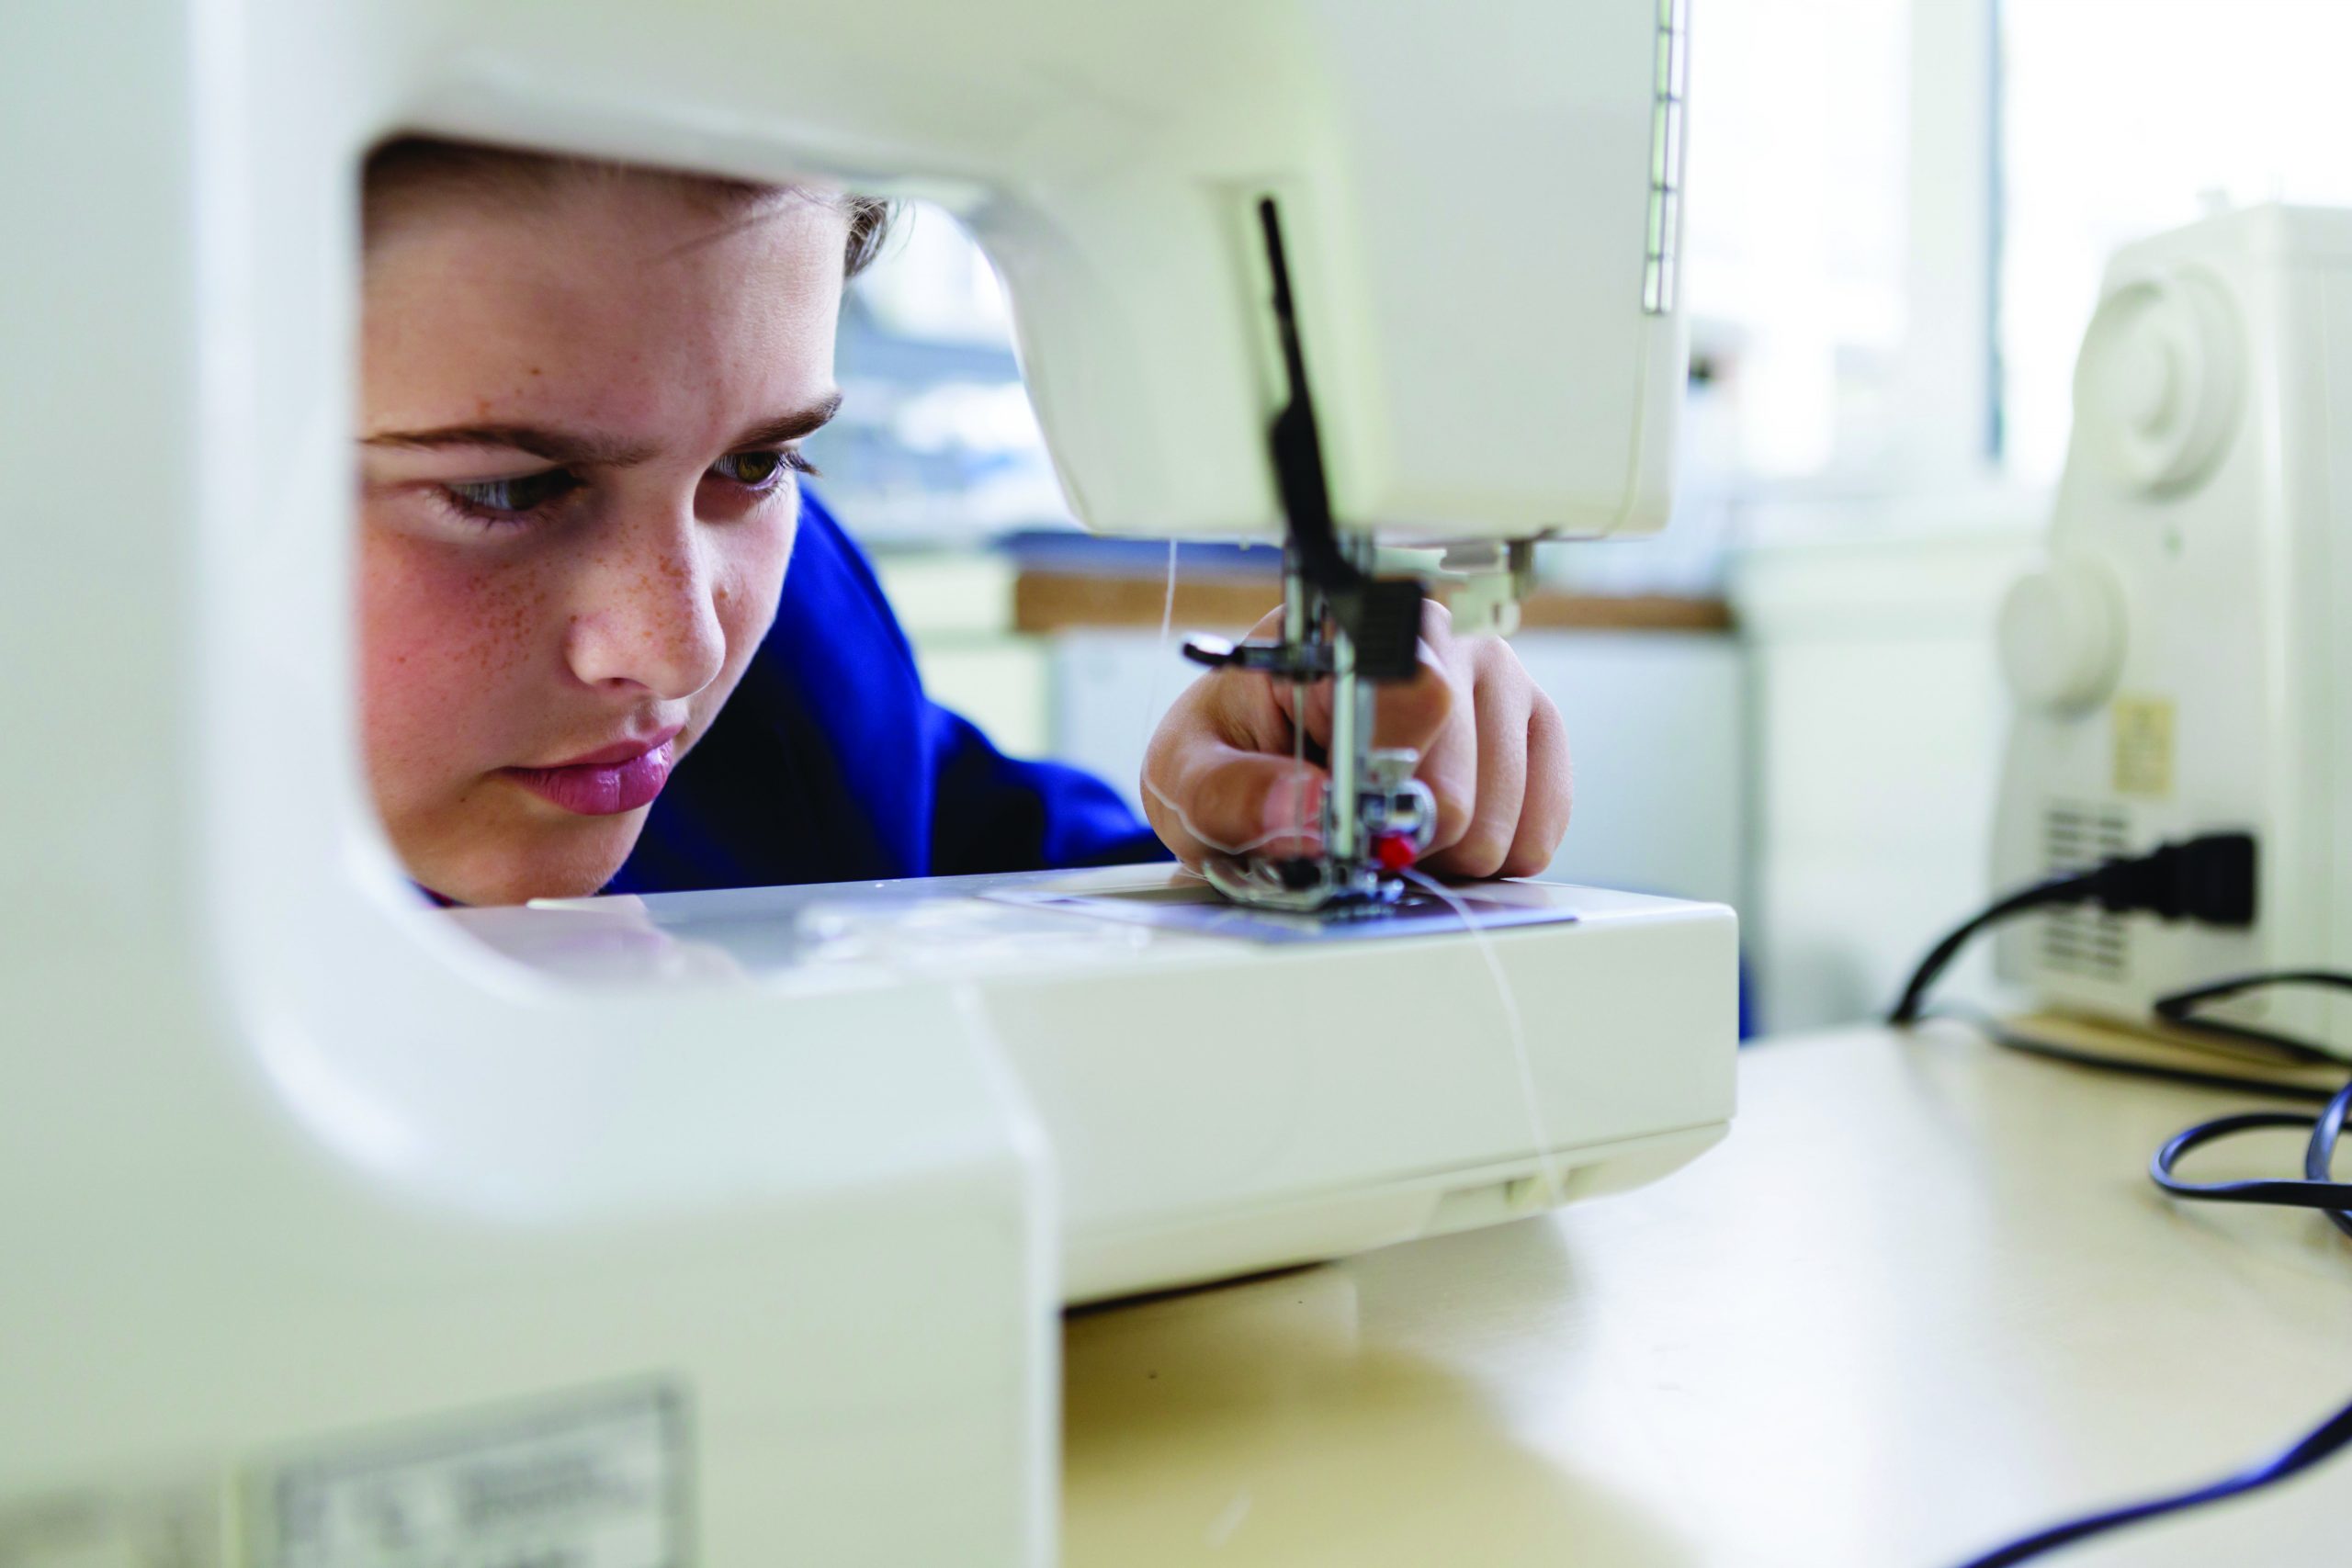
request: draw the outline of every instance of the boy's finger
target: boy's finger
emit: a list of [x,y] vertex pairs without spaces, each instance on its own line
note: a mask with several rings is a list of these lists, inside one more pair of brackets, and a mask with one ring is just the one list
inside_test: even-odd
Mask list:
[[1555,704],[1539,695],[1531,714],[1528,731],[1528,781],[1526,796],[1516,837],[1499,874],[1506,876],[1534,876],[1550,867],[1569,823],[1573,795],[1572,762],[1564,724]]
[[1513,848],[1530,785],[1528,743],[1529,706],[1515,689],[1499,686],[1481,693],[1475,705],[1476,758],[1473,802],[1461,835],[1430,857],[1431,869],[1445,874],[1483,879],[1498,874]]
[[1321,819],[1327,777],[1320,770],[1285,756],[1246,750],[1215,741],[1199,741],[1170,769],[1171,780],[1147,785],[1155,823],[1182,860],[1193,863],[1208,853],[1233,856],[1253,854],[1281,859],[1317,852],[1321,847]]
[[1437,858],[1460,841],[1472,826],[1475,809],[1480,803],[1483,737],[1475,720],[1476,702],[1466,701],[1452,706],[1434,735],[1419,748],[1422,756],[1415,775],[1430,790],[1436,805],[1435,831],[1423,855]]
[[[1428,750],[1457,705],[1453,678],[1434,644],[1425,639],[1419,645],[1419,669],[1409,681],[1374,683],[1374,745]],[[1317,681],[1306,690],[1306,728],[1315,743],[1329,747],[1333,711],[1333,682],[1327,678]],[[1288,712],[1293,701],[1291,683],[1275,682],[1276,701]]]

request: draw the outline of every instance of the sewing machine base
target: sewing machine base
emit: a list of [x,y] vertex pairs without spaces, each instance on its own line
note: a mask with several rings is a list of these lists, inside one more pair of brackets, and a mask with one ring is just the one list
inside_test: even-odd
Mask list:
[[1008,888],[986,895],[1001,901],[1082,917],[1183,930],[1212,935],[1273,943],[1381,940],[1464,930],[1464,913],[1482,930],[1575,920],[1577,912],[1542,898],[1512,898],[1509,884],[1501,897],[1475,886],[1449,891],[1450,898],[1422,888],[1408,888],[1390,902],[1376,905],[1329,904],[1312,910],[1281,910],[1235,904],[1204,882],[1179,880],[1170,884],[1105,892],[1073,892],[1056,889]]
[[[1061,1194],[1063,1299],[1076,1303],[1317,1259],[1535,1213],[1551,1202],[1534,1130],[1542,1126],[1562,1200],[1631,1187],[1668,1173],[1722,1136],[1732,1112],[1736,1010],[1736,919],[1728,908],[1562,885],[1499,882],[1467,889],[1484,931],[1474,940],[1453,911],[1235,940],[1218,916],[1262,924],[1261,911],[1216,911],[1190,877],[1159,867],[582,900],[450,916],[513,957],[583,982],[632,982],[690,971],[776,987],[965,982],[1052,1145]],[[1070,908],[1134,911],[1136,919],[1074,919]]]

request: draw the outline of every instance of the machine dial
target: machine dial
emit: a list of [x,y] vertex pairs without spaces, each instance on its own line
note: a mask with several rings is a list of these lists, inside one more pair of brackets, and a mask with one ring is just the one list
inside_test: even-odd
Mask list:
[[2121,280],[2109,288],[2086,334],[2074,381],[2075,434],[2108,475],[2133,491],[2165,491],[2188,488],[2205,476],[2225,449],[2234,426],[2241,395],[2243,350],[2236,321],[2220,284],[2200,273],[2182,269]]
[[2085,557],[2057,562],[2014,583],[2001,606],[1998,624],[1998,653],[2008,683],[2022,704],[2058,714],[2079,713],[2095,707],[2111,694],[2120,669],[2126,639],[2122,592],[2110,568]]

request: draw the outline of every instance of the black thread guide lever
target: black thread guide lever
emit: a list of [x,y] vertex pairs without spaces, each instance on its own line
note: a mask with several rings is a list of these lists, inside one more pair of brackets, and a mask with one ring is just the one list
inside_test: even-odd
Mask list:
[[1333,521],[1316,414],[1306,369],[1278,210],[1272,197],[1264,197],[1257,207],[1272,284],[1271,304],[1284,366],[1288,398],[1269,426],[1270,451],[1288,531],[1287,563],[1310,591],[1310,623],[1304,641],[1237,645],[1218,638],[1189,637],[1183,649],[1187,659],[1210,667],[1250,669],[1291,679],[1313,680],[1334,673],[1334,652],[1318,629],[1323,614],[1354,644],[1354,674],[1373,682],[1409,680],[1419,673],[1423,592],[1413,579],[1379,580],[1362,570],[1341,547]]

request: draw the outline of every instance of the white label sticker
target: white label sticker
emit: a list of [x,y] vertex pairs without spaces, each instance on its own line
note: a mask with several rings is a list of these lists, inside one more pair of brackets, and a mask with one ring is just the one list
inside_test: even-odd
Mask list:
[[681,1402],[666,1390],[652,1389],[518,1416],[493,1416],[444,1435],[286,1464],[268,1478],[256,1504],[268,1538],[260,1560],[271,1568],[678,1568],[684,1561],[688,1459]]

